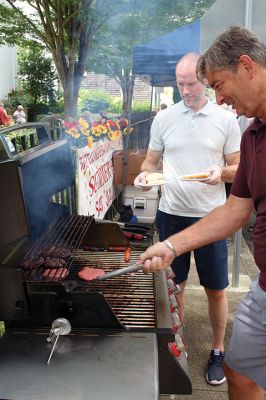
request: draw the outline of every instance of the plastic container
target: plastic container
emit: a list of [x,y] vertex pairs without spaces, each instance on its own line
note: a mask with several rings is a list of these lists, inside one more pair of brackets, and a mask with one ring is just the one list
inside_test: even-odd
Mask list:
[[132,206],[133,214],[137,216],[138,222],[143,223],[154,223],[158,207],[159,201],[159,196],[158,187],[153,187],[150,191],[146,192],[142,192],[137,189],[131,185],[126,185],[124,192],[124,204]]

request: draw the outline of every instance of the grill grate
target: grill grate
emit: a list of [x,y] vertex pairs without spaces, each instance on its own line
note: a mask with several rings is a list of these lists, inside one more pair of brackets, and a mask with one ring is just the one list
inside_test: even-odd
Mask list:
[[[66,270],[68,274],[76,252],[82,241],[93,220],[93,217],[89,217],[73,215],[68,217],[61,217],[49,226],[42,236],[35,242],[31,249],[27,254],[23,261],[30,260],[36,260],[44,250],[53,247],[59,249],[65,249],[70,251],[70,256],[66,257],[63,268],[57,270],[57,281],[63,280]],[[43,274],[44,270],[49,268],[42,265],[38,268],[22,268],[22,272],[25,279],[31,281],[49,281],[53,280],[53,275],[52,271],[45,278]]]
[[[79,280],[80,284],[79,290],[94,292],[92,291],[102,292],[117,317],[122,324],[131,328],[155,328],[155,303],[154,274],[145,275],[142,271],[132,274],[123,275],[104,281],[88,283],[85,285]],[[73,261],[68,279],[77,280],[77,274],[79,270],[86,266],[97,267],[102,268],[106,272],[121,268],[125,266],[124,257],[124,253],[110,252],[93,252],[78,250],[76,256]],[[130,263],[134,263],[139,259],[140,252],[136,251],[132,251],[131,256]]]
[[[126,265],[123,252],[85,251],[79,248],[88,229],[93,221],[93,217],[77,216],[71,216],[66,218],[62,217],[54,223],[50,225],[48,229],[38,240],[27,255],[26,259],[33,259],[39,255],[41,250],[48,246],[53,246],[70,250],[72,254],[66,260],[66,265],[60,269],[52,268],[46,277],[42,274],[48,269],[42,265],[33,269],[23,269],[22,272],[24,277],[27,282],[40,283],[52,282],[56,281],[56,284],[64,283],[69,289],[73,291],[77,290],[83,292],[101,292],[109,304],[116,316],[123,325],[132,328],[142,328],[153,329],[156,327],[155,316],[155,302],[154,279],[153,274],[145,275],[141,270],[134,275],[130,274],[124,275],[104,281],[94,282],[85,282],[80,280],[77,273],[84,267],[101,268],[106,272],[121,268]],[[134,263],[139,259],[140,251],[132,251],[130,263]],[[53,274],[57,274],[55,279]]]

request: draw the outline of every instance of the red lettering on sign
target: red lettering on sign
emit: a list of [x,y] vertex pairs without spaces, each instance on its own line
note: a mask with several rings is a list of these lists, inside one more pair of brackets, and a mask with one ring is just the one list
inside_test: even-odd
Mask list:
[[89,183],[89,187],[91,191],[90,195],[97,192],[102,186],[104,186],[107,181],[113,178],[113,169],[111,161],[110,161],[108,162],[107,162],[98,169],[95,173],[95,174],[90,177]]
[[98,218],[103,210],[103,206],[102,197],[101,195],[97,201],[96,199],[95,208],[97,212],[97,217],[98,215]]

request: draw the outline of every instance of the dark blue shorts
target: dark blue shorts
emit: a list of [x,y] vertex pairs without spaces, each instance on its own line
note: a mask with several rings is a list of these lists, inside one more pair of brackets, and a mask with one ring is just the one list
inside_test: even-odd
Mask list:
[[[221,240],[195,250],[194,251],[194,258],[200,282],[201,285],[209,289],[217,290],[221,290],[228,286],[228,254],[227,239]],[[185,217],[168,214],[158,210],[156,218],[156,223],[159,234],[160,241],[164,240],[175,233],[179,232],[197,222],[201,218],[193,217]],[[176,257],[171,266],[176,276],[175,275],[174,281],[178,284],[187,280],[190,267],[191,252]]]

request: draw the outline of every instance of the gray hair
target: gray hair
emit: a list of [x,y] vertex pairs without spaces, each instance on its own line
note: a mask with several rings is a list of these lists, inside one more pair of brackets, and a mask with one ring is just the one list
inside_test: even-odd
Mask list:
[[266,68],[266,45],[257,35],[242,27],[238,26],[232,26],[227,29],[221,34],[216,39],[209,49],[199,58],[196,69],[196,73],[199,80],[202,81],[206,76],[207,69],[216,70],[225,69],[233,71],[231,72],[236,72],[239,64],[239,57],[244,54],[249,56],[254,61],[258,64]]

